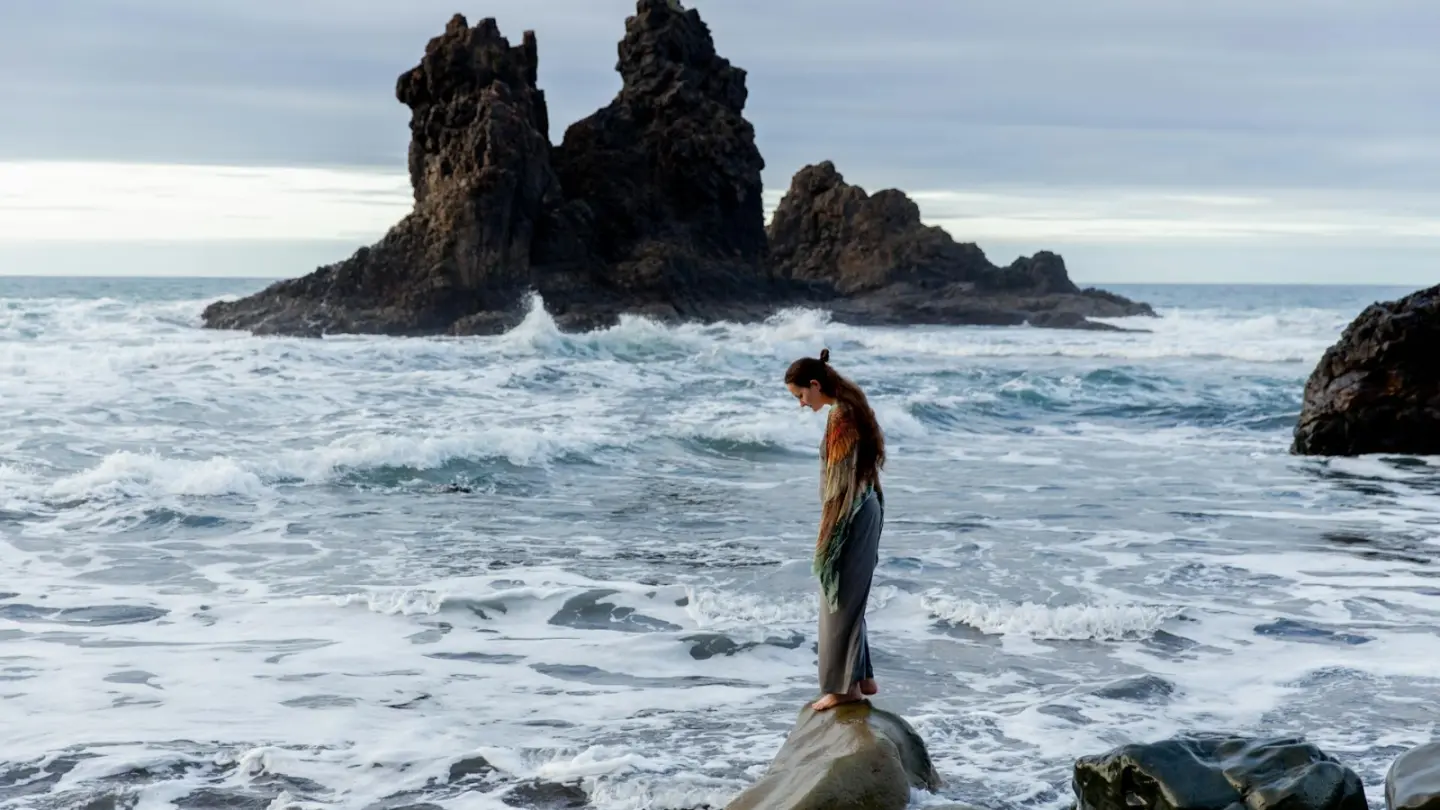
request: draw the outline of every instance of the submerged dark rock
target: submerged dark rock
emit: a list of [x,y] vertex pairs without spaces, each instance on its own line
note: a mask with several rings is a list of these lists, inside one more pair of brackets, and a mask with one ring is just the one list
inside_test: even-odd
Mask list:
[[763,778],[727,805],[726,810],[900,810],[908,805],[911,788],[935,791],[941,784],[922,739],[903,718],[862,701],[817,714],[807,706]]
[[562,330],[583,330],[612,324],[624,312],[671,320],[755,320],[801,302],[831,308],[838,319],[859,323],[954,323],[1110,329],[1088,318],[1154,314],[1148,307],[1106,292],[1075,288],[1059,255],[1043,252],[998,268],[974,245],[957,243],[941,229],[922,225],[915,202],[893,189],[870,195],[846,183],[828,162],[800,171],[767,234],[763,213],[761,173],[765,165],[744,112],[748,94],[745,71],[720,56],[700,15],[670,0],[638,0],[617,51],[622,87],[612,103],[568,128],[559,147],[551,147],[548,106],[537,84],[538,46],[532,31],[513,47],[490,18],[471,28],[459,14],[427,46],[420,63],[397,80],[396,98],[411,109],[409,163],[414,209],[375,244],[342,261],[239,300],[215,302],[203,312],[206,327],[249,330],[256,334],[318,337],[329,333],[494,334],[519,324],[535,292]]
[[1156,675],[1148,674],[1140,676],[1120,679],[1095,690],[1093,694],[1106,699],[1144,703],[1162,703],[1168,701],[1173,695],[1176,688],[1174,684]]
[[1303,405],[1294,434],[1292,452],[1305,455],[1346,456],[1376,453],[1427,455],[1440,454],[1440,346],[1440,286],[1435,286],[1394,301],[1373,304],[1360,313],[1319,361],[1305,387]]
[[509,806],[534,810],[575,810],[589,806],[588,795],[579,785],[535,781],[521,784],[501,797],[503,802]]
[[137,605],[105,605],[64,608],[51,608],[15,603],[8,603],[0,607],[0,618],[21,623],[52,623],[85,626],[109,626],[144,623],[154,621],[168,615],[169,611],[151,606]]
[[1275,621],[1255,626],[1254,631],[1259,635],[1281,637],[1292,640],[1305,642],[1334,643],[1350,645],[1358,645],[1370,642],[1372,638],[1364,635],[1339,632],[1315,625],[1286,618],[1282,618]]
[[1101,755],[1082,757],[1075,763],[1073,781],[1079,810],[1132,810],[1137,807],[1159,810],[1228,810],[1242,806],[1254,810],[1369,810],[1359,775],[1313,745],[1297,737],[1253,739],[1220,735],[1195,735],[1146,744],[1126,745]]
[[448,773],[448,782],[456,782],[467,778],[487,776],[495,772],[495,768],[483,756],[475,756],[459,760],[452,764]]

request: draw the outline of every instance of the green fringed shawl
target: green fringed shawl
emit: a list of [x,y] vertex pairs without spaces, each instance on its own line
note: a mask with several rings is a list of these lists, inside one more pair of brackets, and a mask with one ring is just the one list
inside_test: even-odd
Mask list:
[[822,519],[812,568],[820,582],[823,598],[832,612],[838,609],[839,574],[838,563],[851,522],[868,497],[874,497],[875,491],[872,483],[859,484],[856,479],[859,430],[847,406],[838,403],[831,408],[820,450],[821,471],[820,488],[822,507]]

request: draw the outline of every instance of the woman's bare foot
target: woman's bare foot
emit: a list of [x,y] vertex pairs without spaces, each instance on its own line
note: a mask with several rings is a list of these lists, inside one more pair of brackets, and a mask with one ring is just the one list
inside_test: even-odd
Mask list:
[[857,686],[852,688],[848,693],[840,694],[828,693],[812,704],[812,709],[817,712],[822,712],[843,704],[861,701],[863,696]]
[[878,683],[872,678],[868,678],[859,682],[859,690],[862,695],[869,696],[877,694],[879,690]]

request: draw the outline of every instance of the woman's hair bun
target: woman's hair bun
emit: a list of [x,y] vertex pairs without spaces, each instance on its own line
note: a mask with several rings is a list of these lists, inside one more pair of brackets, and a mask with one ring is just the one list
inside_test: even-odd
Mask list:
[[819,356],[819,360],[823,363],[828,363],[830,358],[830,352],[828,348],[822,348]]

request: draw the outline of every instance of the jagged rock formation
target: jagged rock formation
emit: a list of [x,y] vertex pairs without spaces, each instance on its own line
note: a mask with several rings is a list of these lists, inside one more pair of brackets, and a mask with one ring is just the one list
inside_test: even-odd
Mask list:
[[922,739],[904,719],[864,701],[817,713],[807,706],[762,779],[728,804],[725,810],[902,810],[908,805],[911,788],[935,791],[941,784]]
[[1242,807],[1252,810],[1369,810],[1360,776],[1312,744],[1295,737],[1251,739],[1221,735],[1200,735],[1123,746],[1101,755],[1082,757],[1075,762],[1073,784],[1079,810],[1129,810],[1138,806],[1154,810],[1231,810]]
[[1325,352],[1308,381],[1291,449],[1296,454],[1338,456],[1384,453],[1427,455],[1440,454],[1440,286],[1424,289],[1397,301],[1371,304],[1345,329],[1337,343]]
[[601,261],[596,282],[634,297],[667,302],[683,315],[702,315],[720,301],[758,300],[768,288],[761,173],[765,165],[743,112],[748,95],[745,72],[718,55],[707,27],[695,11],[684,12],[667,3],[642,1],[620,44],[618,68],[624,81],[612,104],[570,127],[552,159],[568,196],[585,201],[593,217],[594,245]]
[[1094,326],[1085,317],[1118,317],[1155,314],[1149,306],[1098,290],[1081,290],[1069,279],[1062,257],[1048,251],[1018,259],[1005,269],[992,264],[974,243],[957,243],[945,230],[922,223],[918,206],[900,190],[886,189],[871,195],[846,181],[829,160],[797,172],[769,227],[772,260],[779,276],[809,284],[817,292],[847,299],[836,307],[837,316],[856,322],[1033,324],[1072,327]]
[[1098,329],[1086,316],[1150,313],[1148,308],[1105,293],[1075,290],[1058,255],[1045,253],[996,269],[974,245],[957,244],[942,230],[921,225],[917,206],[897,190],[872,196],[845,184],[829,163],[802,171],[768,235],[763,220],[761,172],[765,165],[744,112],[747,74],[717,54],[709,30],[698,14],[671,0],[639,0],[617,51],[622,88],[610,105],[568,128],[560,147],[551,146],[547,102],[537,84],[538,48],[531,31],[513,47],[490,18],[471,28],[459,14],[427,46],[419,65],[398,78],[395,97],[411,109],[409,167],[415,207],[376,244],[300,279],[281,282],[244,299],[214,303],[204,313],[205,326],[273,333],[491,334],[519,323],[529,292],[538,292],[561,329],[585,329],[605,325],[627,312],[674,320],[760,319],[781,307],[806,302],[830,307],[839,318],[858,322],[1019,324]]
[[884,190],[869,196],[862,188],[847,184],[831,162],[827,161],[800,169],[777,208],[768,229],[776,271],[787,277],[825,286],[840,296],[870,292],[896,282],[933,286],[937,283],[973,283],[994,268],[974,244],[958,244],[942,229],[922,225],[918,206],[899,190]]
[[702,319],[744,314],[771,295],[766,267],[760,172],[764,164],[742,112],[746,99],[745,74],[716,54],[710,32],[696,12],[662,0],[639,0],[618,51],[623,87],[612,104],[570,128],[561,147],[551,149],[545,94],[536,87],[538,52],[533,32],[513,48],[490,18],[471,28],[459,14],[428,46],[420,65],[400,77],[395,95],[412,110],[409,167],[416,207],[377,244],[301,279],[282,282],[244,300],[214,304],[204,312],[206,326],[278,333],[374,332],[395,334],[494,333],[518,323],[528,291],[538,291],[562,327],[587,328],[611,321],[623,311]]
[[536,236],[560,198],[560,185],[549,164],[548,115],[543,94],[536,86],[538,59],[535,38],[527,33],[521,46],[512,48],[491,19],[471,29],[459,14],[448,23],[443,35],[431,40],[419,65],[398,78],[396,96],[412,109],[409,167],[416,207],[372,247],[362,248],[348,259],[299,279],[282,282],[244,300],[212,304],[204,314],[207,326],[282,333],[365,332],[412,334],[443,332],[464,316],[515,309],[530,280],[530,260]]

